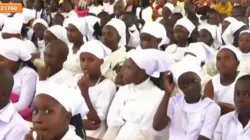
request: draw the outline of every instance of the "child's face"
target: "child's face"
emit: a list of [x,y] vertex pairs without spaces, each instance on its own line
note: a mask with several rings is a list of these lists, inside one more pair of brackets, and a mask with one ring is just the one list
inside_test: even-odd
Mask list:
[[250,108],[249,110],[250,102],[250,89],[249,84],[250,84],[249,80],[238,80],[236,83],[235,87],[234,96],[234,101],[236,108],[237,112],[241,114],[242,115],[246,115],[250,114]]
[[79,42],[83,39],[83,36],[80,32],[74,25],[70,24],[69,24],[67,28],[67,36],[68,40],[72,43]]
[[102,30],[102,38],[101,36],[102,43],[108,47],[112,50],[114,50],[117,48],[111,48],[112,47],[117,47],[118,44],[120,40],[120,37],[118,33],[114,27],[110,26],[105,26]]
[[202,42],[208,45],[208,46],[212,45],[213,39],[209,31],[208,31],[204,29],[203,29],[199,31],[199,34],[198,41]]
[[208,14],[208,23],[214,25],[218,25],[220,23],[220,19],[219,15],[213,14]]
[[94,74],[98,74],[96,73],[100,72],[100,67],[103,62],[103,61],[99,59],[94,55],[90,53],[84,52],[80,54],[80,63],[82,71],[85,74],[90,74],[88,75]]
[[33,114],[32,118],[33,128],[34,130],[37,134],[39,138],[46,139],[54,139],[59,137],[57,136],[63,136],[68,129],[71,117],[71,116],[60,103],[53,98],[49,96],[44,94],[39,94],[41,95],[36,96],[33,101]]
[[186,99],[188,99],[192,100],[196,99],[201,96],[201,80],[199,76],[195,73],[191,72],[187,72],[183,74],[178,78],[178,85],[181,90],[184,94]]
[[46,29],[47,28],[40,23],[38,23],[34,25],[33,29],[38,38],[42,40],[43,38],[44,40],[44,33]]
[[174,27],[174,36],[176,41],[181,40],[187,40],[189,35],[189,32],[188,31],[185,27],[178,25]]
[[141,45],[142,49],[146,49],[153,48],[158,49],[158,45],[159,43],[157,38],[149,34],[145,33],[141,33],[140,36],[140,47]]
[[242,53],[249,53],[250,51],[250,34],[248,33],[242,33],[239,37],[239,43],[238,41],[239,45],[238,43],[240,49]]
[[216,65],[217,69],[220,74],[226,74],[234,72],[238,71],[237,70],[237,66],[238,68],[239,63],[235,55],[231,50],[227,49],[222,49],[217,53],[216,60]]

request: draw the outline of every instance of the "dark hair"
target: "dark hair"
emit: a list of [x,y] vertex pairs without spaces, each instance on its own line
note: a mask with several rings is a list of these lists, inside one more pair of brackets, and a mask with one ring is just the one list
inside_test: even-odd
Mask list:
[[85,140],[87,140],[87,138],[84,128],[82,124],[82,118],[80,114],[78,114],[76,115],[71,117],[71,119],[70,124],[74,126],[75,127],[75,131],[78,136]]
[[246,74],[248,75],[244,75],[239,78],[238,78],[237,82],[240,81],[250,81],[250,74]]
[[240,28],[233,34],[234,38],[233,45],[237,47],[238,47],[239,36],[240,34],[243,30],[247,30],[248,28],[249,27],[245,25]]
[[96,22],[93,27],[94,28],[94,32],[93,35],[96,39],[100,40],[101,38],[100,37],[102,34],[102,30],[100,24],[97,22]]
[[24,66],[28,66],[29,67],[35,71],[37,71],[37,69],[34,64],[33,64],[31,60],[25,61],[21,61],[20,59],[21,63],[22,62],[24,68]]
[[[22,37],[27,38],[28,36],[28,31],[31,29],[27,27],[28,26],[24,24],[21,29],[21,33]],[[35,34],[36,33],[33,33],[31,39],[31,43],[32,41],[37,49],[38,47],[37,38]]]
[[162,90],[164,90],[164,73],[160,73],[160,77],[158,78],[150,77],[150,79],[153,83],[153,84]]
[[176,16],[177,19],[181,19],[183,16],[181,13],[177,12],[178,13],[174,13],[170,16]]
[[141,0],[141,5],[142,9],[146,8],[150,6],[150,0]]
[[103,11],[101,12],[96,16],[100,18],[100,17],[105,16],[109,16],[109,14],[107,12]]

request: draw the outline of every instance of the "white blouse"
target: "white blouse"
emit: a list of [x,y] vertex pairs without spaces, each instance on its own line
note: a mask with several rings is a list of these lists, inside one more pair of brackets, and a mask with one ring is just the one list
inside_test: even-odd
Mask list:
[[[116,87],[114,83],[110,80],[108,79],[106,79],[102,81],[94,86],[89,88],[89,94],[91,102],[97,113],[102,122],[101,123],[100,127],[96,130],[87,130],[86,132],[87,136],[91,136],[90,137],[102,139],[104,135],[106,132],[106,127],[107,129],[106,122],[105,124],[107,114],[111,103],[115,95],[116,91]],[[80,74],[75,77],[76,78],[76,82],[80,81],[79,80],[83,75],[84,74]],[[87,116],[84,116],[84,119],[87,119]],[[79,88],[78,87],[78,92],[80,92]]]
[[53,75],[46,80],[51,81],[52,81],[58,84],[67,85],[69,86],[72,85],[73,81],[74,83],[74,78],[72,74],[72,73],[69,72],[63,69],[62,70]]
[[243,128],[242,124],[239,121],[238,117],[238,113],[235,111],[231,112],[230,112],[222,116],[219,121],[215,131],[214,134],[213,140],[250,140],[250,124],[248,121],[248,124]]
[[[142,19],[146,22],[152,22],[153,21],[152,17],[153,13],[153,10],[150,6],[142,10],[142,14],[141,15]],[[136,10],[136,14],[138,18],[139,19],[140,19],[140,15],[141,7],[138,7]]]
[[213,133],[219,120],[221,111],[220,112],[220,107],[212,100],[208,98],[203,99],[198,102],[199,103],[190,104],[186,103],[185,98],[184,100],[184,95],[176,95],[178,96],[171,97],[169,103],[168,110],[167,114],[171,120],[169,128],[169,131],[170,135],[169,140],[197,140],[200,135],[207,137],[208,139],[212,139]]
[[243,75],[244,75],[243,73],[239,73],[234,82],[231,84],[227,86],[223,86],[220,81],[220,74],[215,75],[212,79],[212,83],[214,91],[214,99],[216,102],[220,102],[227,103],[234,105],[234,99],[233,101],[234,96],[234,92],[235,84],[238,78],[242,76]]
[[16,111],[12,103],[9,103],[9,104],[0,110],[0,139],[3,140],[23,140],[25,136],[25,135],[29,133],[29,128],[28,124]]
[[242,56],[242,58],[240,62],[240,64],[238,69],[241,73],[242,72],[250,74],[250,53],[246,53],[245,55],[245,52]]
[[96,16],[104,10],[103,6],[101,5],[95,6],[93,5],[89,7],[89,13],[92,13],[96,15]]
[[131,84],[121,87],[117,93],[111,105],[108,115],[107,121],[109,128],[117,127],[119,130],[116,136],[111,136],[112,138],[106,134],[105,139],[125,140],[131,140],[135,139],[139,137],[143,137],[147,139],[152,140],[156,139],[162,136],[161,132],[156,132],[152,127],[153,123],[153,119],[157,109],[162,99],[164,92],[154,85],[150,79],[145,80],[145,81],[138,85]]
[[14,106],[18,112],[29,107],[31,103],[35,93],[37,78],[38,80],[38,76],[37,74],[34,70],[27,66],[25,66],[23,67],[15,73],[14,78],[14,85],[12,90],[12,94],[13,93],[20,96],[18,102],[14,103]]

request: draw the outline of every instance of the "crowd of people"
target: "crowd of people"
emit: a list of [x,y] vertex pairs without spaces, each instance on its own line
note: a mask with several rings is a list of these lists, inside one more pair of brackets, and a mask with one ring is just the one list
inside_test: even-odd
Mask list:
[[246,0],[222,0],[218,1],[206,0],[191,1],[165,0],[82,0],[78,1],[64,0],[1,0],[1,3],[22,3],[24,7],[22,13],[0,13],[0,140],[250,140],[250,27],[250,2]]

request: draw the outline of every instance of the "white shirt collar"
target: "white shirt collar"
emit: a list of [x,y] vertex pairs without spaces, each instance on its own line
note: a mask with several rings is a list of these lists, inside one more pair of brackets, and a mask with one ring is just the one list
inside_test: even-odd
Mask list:
[[15,111],[14,107],[13,107],[12,103],[10,103],[2,109],[0,111],[0,122],[8,123],[11,119]]
[[67,132],[63,137],[63,138],[60,139],[62,140],[81,140],[81,138],[76,135],[75,131],[69,128]]

